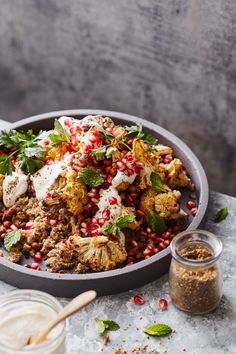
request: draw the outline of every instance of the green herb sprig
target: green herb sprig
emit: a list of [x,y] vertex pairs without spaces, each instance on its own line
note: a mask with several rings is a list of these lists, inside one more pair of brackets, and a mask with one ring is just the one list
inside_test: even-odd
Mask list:
[[165,222],[156,212],[152,211],[150,211],[147,216],[147,219],[148,223],[151,227],[153,231],[157,233],[161,233],[165,232],[167,228]]
[[20,168],[27,174],[33,174],[37,169],[42,167],[44,164],[41,159],[45,157],[45,150],[42,146],[38,145],[37,136],[33,134],[32,130],[28,130],[27,132],[12,130],[6,131],[0,131],[0,147],[4,147],[13,150],[8,156],[0,156],[0,174],[7,175],[11,175],[15,168],[12,161],[15,157]]
[[222,209],[217,212],[219,213],[217,213],[214,221],[218,223],[224,220],[228,215],[228,209],[229,208],[226,207],[222,208]]
[[19,230],[8,232],[4,238],[4,245],[5,249],[9,252],[13,246],[17,244],[20,240],[21,239],[21,235],[22,229],[19,229]]
[[108,331],[116,331],[120,329],[120,327],[115,321],[109,320],[99,320],[98,318],[97,322],[98,328],[98,334],[102,336],[104,336],[106,335]]
[[53,144],[59,144],[63,142],[69,142],[70,138],[70,136],[69,134],[61,124],[59,121],[60,120],[55,119],[54,124],[54,132],[50,134],[50,139]]
[[85,184],[90,186],[91,187],[95,187],[99,186],[104,182],[104,178],[98,173],[93,170],[93,169],[89,167],[84,167],[86,168],[81,168],[79,172],[78,171],[78,176]]
[[159,336],[157,337],[164,336],[169,334],[173,331],[172,329],[169,325],[163,324],[156,324],[144,330],[144,334],[145,333],[151,336]]
[[133,214],[129,214],[131,215],[126,215],[119,218],[118,219],[115,223],[112,223],[106,226],[100,230],[100,234],[106,235],[110,234],[118,236],[121,232],[122,229],[125,228],[131,223],[135,221],[135,215]]

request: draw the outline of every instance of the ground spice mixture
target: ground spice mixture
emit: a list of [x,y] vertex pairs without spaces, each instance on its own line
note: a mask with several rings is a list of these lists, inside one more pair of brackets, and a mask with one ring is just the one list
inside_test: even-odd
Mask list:
[[[190,265],[182,264],[173,259],[170,270],[170,292],[172,300],[177,307],[185,311],[197,314],[207,313],[214,309],[219,304],[221,297],[221,285],[220,281],[219,267],[217,263],[214,263],[209,265],[205,265],[201,262],[197,265]],[[194,260],[203,261],[212,256],[212,252],[208,248],[203,245],[195,245],[191,244],[191,246],[184,248],[180,253],[181,257],[187,260]]]

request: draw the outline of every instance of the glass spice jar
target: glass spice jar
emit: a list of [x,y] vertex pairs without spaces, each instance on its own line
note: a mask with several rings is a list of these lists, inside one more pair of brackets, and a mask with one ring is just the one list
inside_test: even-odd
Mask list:
[[189,230],[179,233],[173,240],[171,244],[171,249],[172,259],[169,272],[169,287],[170,295],[175,306],[181,310],[195,314],[204,314],[212,311],[219,305],[222,295],[222,277],[219,262],[219,258],[222,251],[222,243],[215,235],[207,231],[201,230],[197,230],[187,231]]
[[58,300],[49,294],[40,291],[32,290],[16,290],[0,296],[0,354],[64,354],[66,351],[65,345],[66,333],[66,322],[59,325],[49,333],[48,337],[45,342],[35,345],[24,345],[31,334],[37,334],[43,325],[51,320],[56,314],[62,310],[62,306]]

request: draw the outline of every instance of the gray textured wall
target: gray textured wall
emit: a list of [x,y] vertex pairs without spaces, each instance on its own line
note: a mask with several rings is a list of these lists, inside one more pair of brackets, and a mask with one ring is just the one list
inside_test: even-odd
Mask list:
[[176,134],[189,144],[200,158],[207,172],[212,188],[231,194],[236,194],[236,22],[236,4],[234,0],[101,0],[0,0],[1,17],[0,26],[0,116],[13,121],[26,116],[51,110],[75,108],[100,108],[121,111],[137,115],[158,123]]

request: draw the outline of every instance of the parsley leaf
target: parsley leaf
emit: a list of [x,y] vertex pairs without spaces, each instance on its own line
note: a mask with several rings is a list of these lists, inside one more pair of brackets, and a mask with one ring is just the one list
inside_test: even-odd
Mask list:
[[59,121],[60,120],[55,119],[54,124],[54,130],[56,131],[56,135],[55,133],[51,133],[50,135],[50,139],[53,144],[58,144],[64,142],[69,142],[70,138],[70,136],[69,134],[61,124]]
[[161,180],[161,178],[159,174],[152,172],[150,177],[151,179],[151,184],[153,189],[157,192],[165,192],[165,186]]
[[106,153],[107,146],[106,148],[106,146],[102,146],[93,150],[92,151],[91,153],[96,156],[96,157],[98,160],[102,158]]
[[103,134],[106,140],[114,140],[115,138],[115,136],[105,131],[104,130]]
[[144,330],[145,333],[152,336],[164,336],[171,333],[172,332],[172,328],[169,326],[165,324],[156,324]]
[[218,211],[218,213],[217,213],[214,221],[218,223],[225,219],[228,215],[228,208],[226,207]]
[[150,211],[147,216],[148,223],[151,227],[153,231],[157,233],[161,233],[165,232],[167,228],[166,227],[165,221],[155,212],[154,211]]
[[9,252],[12,247],[13,246],[19,242],[21,238],[21,233],[22,229],[20,229],[16,231],[12,231],[6,234],[6,236],[4,238],[4,245],[5,249]]
[[157,138],[156,138],[153,136],[148,134],[148,136],[147,134],[143,140],[144,142],[151,145],[155,145],[157,142]]
[[136,138],[140,138],[139,139],[143,138],[145,134],[144,134],[142,130],[142,126],[141,123],[137,123],[139,124],[135,125],[128,127],[130,126],[127,126],[123,127],[126,129],[128,135],[129,134],[137,133],[137,134]]
[[120,327],[115,321],[109,320],[99,320],[98,318],[97,322],[98,328],[98,334],[102,336],[106,335],[107,331],[115,331],[120,329]]
[[8,130],[10,131],[0,131],[0,146],[3,146],[10,149],[14,148],[18,149],[20,148],[28,143],[32,142],[36,137],[33,133],[32,130],[28,130],[27,132],[12,130]]
[[122,216],[114,223],[109,224],[100,230],[100,233],[105,235],[112,234],[118,236],[123,228],[125,228],[131,223],[134,221],[135,221],[135,217],[134,213],[129,215]]
[[85,168],[81,168],[79,172],[78,171],[78,176],[85,184],[90,186],[91,187],[95,187],[100,185],[104,182],[104,178],[98,173],[93,170],[92,168],[86,167]]
[[0,156],[0,174],[5,175],[11,175],[14,170],[15,172],[15,168],[12,162],[10,157],[8,156]]

